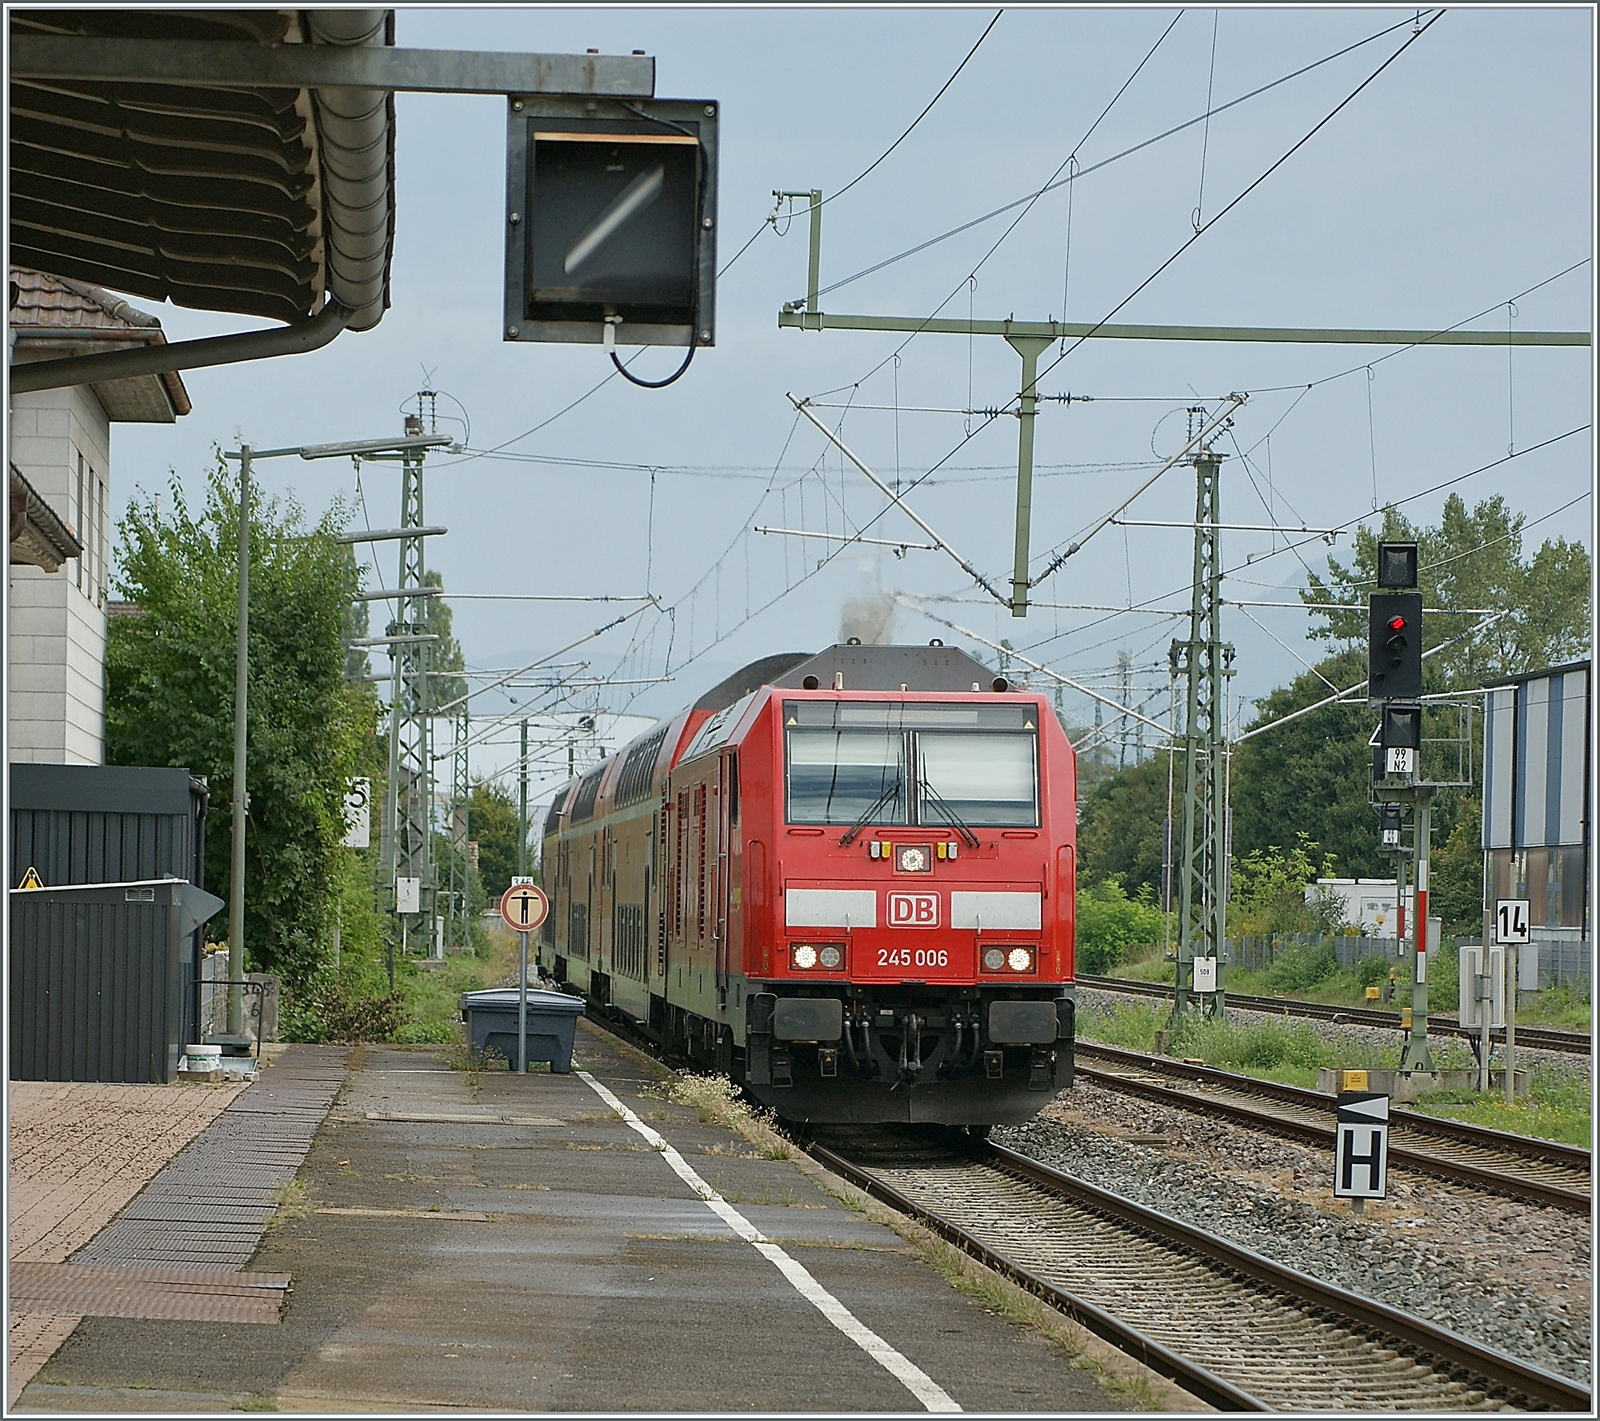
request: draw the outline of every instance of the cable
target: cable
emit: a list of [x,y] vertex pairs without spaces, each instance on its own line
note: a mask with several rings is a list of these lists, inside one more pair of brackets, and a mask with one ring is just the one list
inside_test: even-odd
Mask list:
[[890,156],[921,122],[944,95],[977,52],[1004,13],[1003,9],[996,11],[990,22],[961,62],[917,117],[887,149],[864,170],[838,191],[826,197],[819,206],[824,206],[838,198],[858,184]]
[[1094,326],[1039,373],[1039,378],[1045,376],[1085,342],[1152,283],[1202,236],[1226,216],[1329,123],[1446,13],[1441,10],[1405,40],[1403,44],[1322,119],[1213,217],[1206,222],[1152,273],[1141,282]]
[[660,381],[648,381],[632,375],[619,359],[614,349],[610,353],[610,358],[617,372],[634,385],[644,388],[653,389],[663,388],[674,383],[685,374],[693,360],[697,347],[692,338],[692,332],[688,352],[678,370],[668,378]]
[[[1078,172],[1055,186],[1060,186],[1091,174],[1176,134],[1344,56],[1412,23],[1408,20],[1397,23],[1266,84],[1208,112],[1197,116]],[[1049,186],[1024,196],[849,276],[819,291],[819,297],[832,292],[1004,214],[1053,189]]]
[[[927,318],[931,322],[965,285],[972,290],[977,273],[1016,229],[1040,197],[1055,185],[1055,180],[1074,160],[1077,151],[1094,133],[1175,27],[1184,13],[1180,10],[1104,108],[1052,175],[1051,181],[1023,202],[1023,209],[971,270]],[[906,335],[889,358],[899,355],[924,329],[920,327]],[[859,386],[888,364],[886,360],[880,362],[855,383]]]

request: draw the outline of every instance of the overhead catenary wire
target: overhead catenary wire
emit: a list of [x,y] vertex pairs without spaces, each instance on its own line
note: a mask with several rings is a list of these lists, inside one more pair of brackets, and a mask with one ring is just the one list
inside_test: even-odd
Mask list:
[[1068,178],[1045,186],[886,259],[880,261],[820,290],[819,295],[825,295],[1001,216],[1053,189],[1077,181],[1147,148],[1317,69],[1411,24],[1408,18],[1378,31],[1217,107],[1213,108],[1077,172]]

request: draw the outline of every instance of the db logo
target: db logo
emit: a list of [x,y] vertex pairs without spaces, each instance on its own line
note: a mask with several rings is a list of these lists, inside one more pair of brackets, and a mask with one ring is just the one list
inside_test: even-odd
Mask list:
[[892,927],[938,927],[940,918],[939,894],[929,892],[893,892],[888,895],[888,925]]

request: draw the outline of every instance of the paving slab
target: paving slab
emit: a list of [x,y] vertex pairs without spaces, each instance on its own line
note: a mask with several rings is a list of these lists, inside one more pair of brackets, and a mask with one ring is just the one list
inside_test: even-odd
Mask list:
[[[580,1076],[448,1071],[441,1051],[372,1047],[352,1053],[344,1092],[316,1137],[299,1175],[305,1200],[273,1223],[250,1267],[295,1279],[277,1327],[87,1317],[22,1394],[18,1411],[201,1411],[260,1405],[327,1411],[458,1409],[490,1411],[922,1411],[926,1402],[810,1302],[783,1271],[700,1198],[663,1155],[620,1120]],[[1127,1405],[1043,1339],[957,1293],[895,1233],[845,1206],[789,1160],[763,1158],[743,1138],[659,1097],[656,1076],[605,1035],[581,1032],[576,1063],[607,1086],[735,1209],[850,1315],[963,1410],[1120,1411]]]

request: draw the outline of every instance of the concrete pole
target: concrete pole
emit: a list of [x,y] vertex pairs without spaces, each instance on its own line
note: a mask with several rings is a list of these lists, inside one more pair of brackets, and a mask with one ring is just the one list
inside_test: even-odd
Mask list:
[[[1482,922],[1479,982],[1482,988],[1490,988],[1492,917],[1492,909],[1489,898],[1489,854],[1487,850],[1483,854],[1484,872]],[[1480,1004],[1480,1071],[1479,1090],[1486,1093],[1491,1085],[1490,1070],[1491,1032],[1490,1024],[1492,988],[1484,993]]]
[[1427,1040],[1427,966],[1428,904],[1432,787],[1419,784],[1416,788],[1414,849],[1416,857],[1413,896],[1412,931],[1415,944],[1412,992],[1412,1026],[1402,1054],[1400,1070],[1432,1072],[1435,1068]]
[[1008,341],[1021,356],[1022,369],[1018,416],[1019,424],[1017,502],[1011,608],[1013,617],[1026,617],[1029,587],[1028,574],[1031,509],[1031,487],[1034,457],[1034,429],[1037,405],[1036,385],[1038,357],[1052,342],[1035,337],[1007,336]]
[[229,908],[229,984],[227,992],[227,1035],[237,1037],[243,1034],[244,920],[244,898],[247,785],[248,613],[251,446],[241,443],[240,456],[241,463],[238,526],[238,592],[230,897]]

